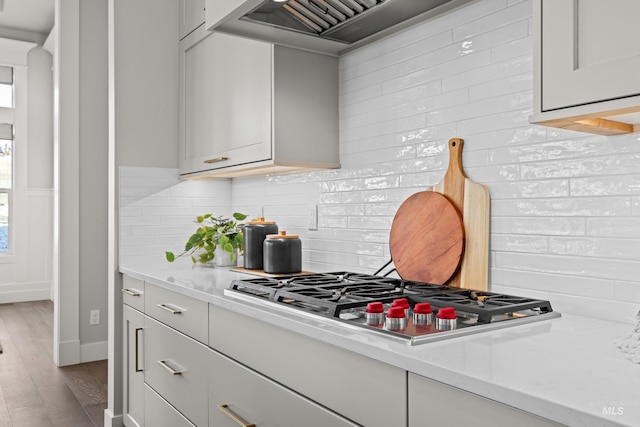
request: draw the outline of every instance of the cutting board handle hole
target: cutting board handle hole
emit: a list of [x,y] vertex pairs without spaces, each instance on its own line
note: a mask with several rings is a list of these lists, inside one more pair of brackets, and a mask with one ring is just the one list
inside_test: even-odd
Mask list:
[[456,145],[456,141],[452,141],[452,146],[455,147]]

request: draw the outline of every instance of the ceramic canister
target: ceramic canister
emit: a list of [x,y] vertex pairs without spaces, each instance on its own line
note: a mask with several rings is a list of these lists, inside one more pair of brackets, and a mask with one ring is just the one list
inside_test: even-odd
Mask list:
[[297,235],[287,235],[285,231],[281,231],[280,234],[275,234],[267,235],[263,245],[263,259],[264,271],[267,273],[277,274],[296,273],[301,271],[302,267],[302,260],[301,241]]
[[267,235],[278,233],[278,225],[274,222],[268,222],[262,217],[261,217],[254,221],[245,222],[244,233],[244,268],[255,270],[263,270],[263,243]]

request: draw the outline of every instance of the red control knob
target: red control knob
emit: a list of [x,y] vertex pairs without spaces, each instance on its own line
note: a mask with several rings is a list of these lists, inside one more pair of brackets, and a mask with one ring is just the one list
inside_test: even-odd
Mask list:
[[382,313],[384,312],[384,308],[382,302],[372,302],[367,304],[366,311],[368,313]]
[[457,317],[454,308],[450,307],[444,307],[440,309],[439,309],[436,317],[440,319],[456,319]]
[[392,307],[388,310],[387,314],[387,318],[405,318],[405,309],[402,307]]
[[406,309],[410,307],[408,300],[405,298],[399,298],[401,299],[397,299],[392,302],[392,307],[400,307],[404,309]]
[[414,313],[417,314],[428,314],[433,312],[430,303],[426,302],[422,302],[424,303],[419,303],[414,306]]

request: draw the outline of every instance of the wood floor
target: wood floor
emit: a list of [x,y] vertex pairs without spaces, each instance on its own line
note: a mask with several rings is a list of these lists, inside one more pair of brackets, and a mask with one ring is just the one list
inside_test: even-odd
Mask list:
[[0,356],[0,427],[9,426],[21,427],[34,426],[40,427],[51,426],[102,426],[104,417],[103,412],[107,405],[107,360],[59,368],[52,362],[53,304],[50,300],[8,304],[0,304],[0,344],[3,350]]

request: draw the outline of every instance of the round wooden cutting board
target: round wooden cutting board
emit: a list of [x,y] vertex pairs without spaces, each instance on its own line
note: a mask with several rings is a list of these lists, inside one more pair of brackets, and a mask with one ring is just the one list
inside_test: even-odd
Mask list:
[[455,207],[446,197],[439,193],[430,191],[423,191],[410,196],[399,208],[393,220],[390,236],[390,251],[397,272],[403,279],[441,285],[446,283],[456,272],[461,263],[465,240],[463,222],[461,215]]

